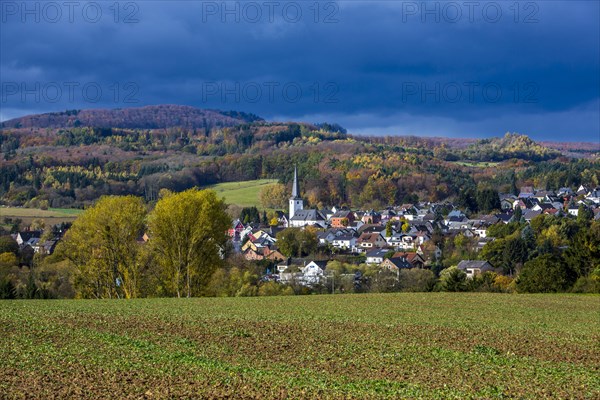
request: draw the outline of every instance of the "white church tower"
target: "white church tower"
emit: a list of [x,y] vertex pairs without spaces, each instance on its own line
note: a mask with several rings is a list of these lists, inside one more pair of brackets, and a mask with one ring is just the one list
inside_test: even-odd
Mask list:
[[300,193],[297,174],[297,166],[295,166],[294,173],[294,178],[292,190],[292,195],[289,200],[289,219],[291,220],[295,214],[299,210],[303,210],[303,200],[299,197]]

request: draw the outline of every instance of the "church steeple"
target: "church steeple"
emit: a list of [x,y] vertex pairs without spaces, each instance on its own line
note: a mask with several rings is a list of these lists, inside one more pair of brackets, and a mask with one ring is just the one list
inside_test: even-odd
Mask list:
[[299,194],[300,194],[298,179],[297,174],[297,166],[295,166],[294,173],[294,177],[292,191],[292,198],[295,198],[293,199],[299,198]]
[[289,200],[289,215],[290,221],[296,213],[296,211],[303,210],[303,201],[300,197],[300,192],[297,173],[297,166],[295,166],[294,171],[294,177],[292,189],[292,195]]

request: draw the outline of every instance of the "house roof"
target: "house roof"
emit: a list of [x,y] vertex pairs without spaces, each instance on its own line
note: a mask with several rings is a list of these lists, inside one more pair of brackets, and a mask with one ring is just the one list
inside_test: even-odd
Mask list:
[[241,229],[245,228],[245,225],[238,219],[237,219],[232,222],[232,224],[231,229],[235,230],[237,229]]
[[22,241],[25,242],[29,241],[32,238],[40,238],[42,234],[42,232],[40,231],[23,231],[18,233],[18,235],[20,235]]
[[457,266],[457,268],[463,270],[468,268],[471,269],[481,269],[479,270],[488,269],[493,269],[492,265],[487,261],[475,260],[461,260]]
[[362,233],[379,233],[384,229],[385,229],[382,225],[378,224],[364,224],[359,228],[359,232]]
[[367,211],[364,214],[364,216],[380,216],[380,213],[372,209]]
[[317,210],[311,209],[307,209],[309,210],[299,210],[295,211],[294,215],[291,220],[294,221],[325,221],[325,217]]
[[331,228],[326,231],[327,232],[339,237],[339,236],[348,235],[352,236],[356,233],[354,229],[347,228]]
[[342,236],[338,236],[333,239],[335,241],[350,241],[354,239],[356,239],[356,237],[352,235],[340,235]]
[[541,214],[541,211],[539,210],[528,210],[523,213],[523,218],[526,220],[530,220],[537,216]]
[[38,237],[32,237],[24,243],[28,244],[27,245],[33,246],[37,245],[40,241],[40,238]]
[[394,233],[389,239],[390,243],[391,242],[401,241],[404,236],[411,236],[409,235],[398,233]]
[[363,232],[359,238],[360,242],[375,242],[378,240],[383,240],[383,239],[380,233],[376,232]]
[[325,270],[328,262],[327,260],[323,260],[317,261],[314,260],[307,262],[306,265],[310,265],[308,264],[313,263],[315,264],[320,268],[323,270]]
[[313,262],[323,269],[324,269],[326,265],[328,262],[328,260],[316,260],[304,258],[288,258],[286,259],[281,261],[278,265],[279,266],[283,266],[296,265],[301,266],[303,267],[307,265],[311,262]]
[[555,192],[550,190],[541,190],[536,193],[536,197],[542,197],[551,196],[555,196]]
[[264,254],[265,252],[265,257],[272,260],[281,260],[285,259],[285,257],[279,250],[275,249],[269,250],[271,249],[266,248],[265,249]]
[[571,188],[565,187],[561,187],[558,191],[559,194],[572,194],[573,192]]
[[48,240],[44,242],[40,245],[47,251],[52,252],[58,242],[58,240]]
[[255,249],[251,247],[248,247],[241,253],[246,254],[252,253],[263,256],[265,248],[263,247],[257,248]]
[[366,257],[383,257],[388,251],[389,250],[375,249],[377,250],[372,250],[366,253]]
[[455,217],[460,218],[462,219],[465,215],[462,211],[458,210],[453,210],[448,213],[448,217],[451,218]]
[[409,225],[414,228],[418,231],[425,232],[432,232],[434,228],[433,227],[432,223],[428,221],[408,221]]
[[387,265],[391,264],[397,268],[400,269],[402,268],[407,269],[413,268],[413,265],[408,262],[405,258],[399,257],[393,257],[388,259],[384,260],[384,263],[389,264]]
[[325,239],[330,236],[336,237],[335,236],[335,234],[329,230],[327,231],[320,231],[316,233],[318,239]]
[[552,209],[555,207],[551,204],[547,203],[542,203],[538,206],[543,210],[547,210]]
[[428,213],[423,216],[423,221],[434,221],[435,219],[435,214],[431,213]]
[[512,213],[510,214],[503,213],[501,214],[495,214],[495,217],[499,219],[499,221],[508,222],[512,217]]
[[347,218],[351,217],[353,218],[354,216],[352,212],[347,210],[339,210],[341,211],[337,211],[331,218]]
[[393,256],[392,258],[402,258],[406,259],[409,263],[413,264],[416,260],[421,262],[425,261],[423,259],[418,253],[414,252],[396,252]]

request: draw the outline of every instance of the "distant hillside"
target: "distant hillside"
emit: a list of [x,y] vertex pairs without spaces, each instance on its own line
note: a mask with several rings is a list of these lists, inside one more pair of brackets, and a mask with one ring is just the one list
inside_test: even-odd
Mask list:
[[563,142],[541,141],[539,144],[558,151],[566,156],[576,158],[600,158],[600,141],[594,142]]
[[[308,207],[343,205],[378,210],[390,205],[457,198],[467,188],[475,190],[480,186],[490,186],[501,192],[510,192],[516,186],[533,186],[552,189],[564,186],[578,188],[581,184],[596,186],[599,178],[600,159],[589,152],[577,152],[577,160],[571,160],[556,150],[537,143],[525,136],[511,133],[499,138],[485,140],[417,137],[413,136],[373,137],[348,135],[344,128],[334,123],[268,122],[249,114],[164,105],[120,110],[71,111],[26,117],[5,122],[0,130],[0,205],[61,208],[68,207],[85,208],[103,195],[132,194],[154,202],[162,189],[181,191],[189,188],[244,181],[277,180],[290,189],[294,166],[298,166],[302,195]],[[258,187],[242,187],[238,184],[224,184],[228,191],[232,185],[236,192],[226,196],[229,203],[246,206],[256,204]]]
[[555,158],[562,154],[558,151],[544,146],[534,141],[527,136],[514,133],[506,133],[504,137],[480,140],[470,146],[462,152],[462,157],[470,160],[487,161],[501,161],[513,158],[535,161],[547,160]]
[[85,126],[89,127],[108,128],[141,129],[161,129],[175,127],[194,129],[233,126],[245,123],[263,120],[258,116],[241,112],[224,112],[216,110],[207,110],[187,106],[171,105],[157,105],[136,108],[116,109],[103,109],[71,110],[60,112],[31,115],[6,121],[0,124],[0,128],[63,128]]

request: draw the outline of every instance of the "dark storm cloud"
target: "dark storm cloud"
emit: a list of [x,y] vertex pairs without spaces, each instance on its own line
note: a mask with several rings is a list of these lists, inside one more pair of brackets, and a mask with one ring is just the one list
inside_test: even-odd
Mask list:
[[[325,119],[338,121],[354,132],[385,134],[428,134],[466,136],[491,136],[511,130],[546,139],[600,140],[599,114],[600,68],[599,31],[600,12],[598,2],[521,2],[516,8],[513,2],[261,2],[144,1],[112,3],[76,2],[71,16],[61,2],[29,2],[25,11],[22,2],[2,2],[0,78],[2,82],[1,119],[30,113],[71,108],[118,107],[165,103],[187,104],[201,107],[250,111],[268,118],[315,121]],[[49,3],[63,9],[59,19]],[[94,12],[101,3],[101,16]]]

